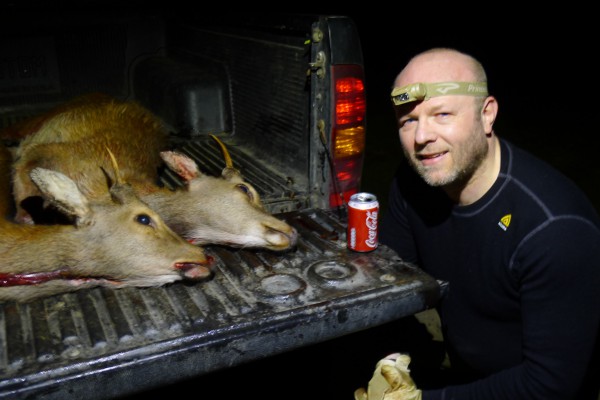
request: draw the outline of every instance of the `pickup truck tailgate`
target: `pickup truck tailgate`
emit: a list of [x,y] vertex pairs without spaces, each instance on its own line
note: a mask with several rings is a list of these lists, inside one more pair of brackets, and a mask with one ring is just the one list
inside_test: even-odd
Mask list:
[[358,253],[346,249],[345,217],[333,212],[314,209],[280,214],[301,233],[298,246],[285,254],[210,246],[207,251],[216,261],[216,275],[209,281],[191,284],[180,282],[157,288],[93,289],[51,297],[24,304],[8,302],[0,304],[0,398],[33,397],[41,399],[110,398],[171,383],[359,331],[433,307],[440,297],[440,287],[437,281],[413,265],[404,262],[385,245],[370,253]]

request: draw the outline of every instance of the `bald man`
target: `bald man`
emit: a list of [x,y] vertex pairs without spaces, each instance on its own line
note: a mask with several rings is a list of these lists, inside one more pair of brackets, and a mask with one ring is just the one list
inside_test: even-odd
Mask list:
[[[391,185],[388,209],[381,222],[380,241],[394,249],[406,261],[413,262],[438,279],[448,282],[448,288],[438,307],[452,372],[461,379],[444,387],[423,387],[406,395],[401,393],[388,399],[491,400],[500,399],[521,400],[584,399],[597,400],[600,378],[597,367],[600,318],[600,217],[592,204],[575,184],[548,164],[496,135],[494,125],[498,112],[498,100],[488,94],[486,71],[475,58],[453,49],[437,48],[416,55],[396,77],[392,95],[405,161],[401,163]],[[392,366],[395,358],[384,361]]]

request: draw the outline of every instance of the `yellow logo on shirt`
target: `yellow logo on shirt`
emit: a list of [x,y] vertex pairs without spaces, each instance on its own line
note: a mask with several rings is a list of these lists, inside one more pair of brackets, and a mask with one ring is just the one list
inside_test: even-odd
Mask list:
[[501,218],[498,224],[500,228],[506,231],[510,224],[512,216],[511,214],[507,214]]

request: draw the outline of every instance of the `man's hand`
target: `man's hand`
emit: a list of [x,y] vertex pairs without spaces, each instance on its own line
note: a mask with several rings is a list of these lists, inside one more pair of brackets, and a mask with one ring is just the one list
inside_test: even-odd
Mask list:
[[389,355],[377,363],[375,371],[372,378],[369,382],[368,391],[363,388],[357,389],[354,394],[354,400],[422,400],[422,391],[417,389],[415,384],[410,375],[409,365],[411,360],[410,356],[398,353],[394,353]]

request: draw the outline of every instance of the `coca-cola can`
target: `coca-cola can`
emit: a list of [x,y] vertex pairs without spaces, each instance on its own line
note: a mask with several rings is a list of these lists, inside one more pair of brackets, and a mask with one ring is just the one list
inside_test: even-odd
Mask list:
[[375,250],[378,246],[378,225],[379,203],[375,195],[370,193],[361,192],[352,195],[348,203],[347,247],[352,250],[359,252],[367,252]]

